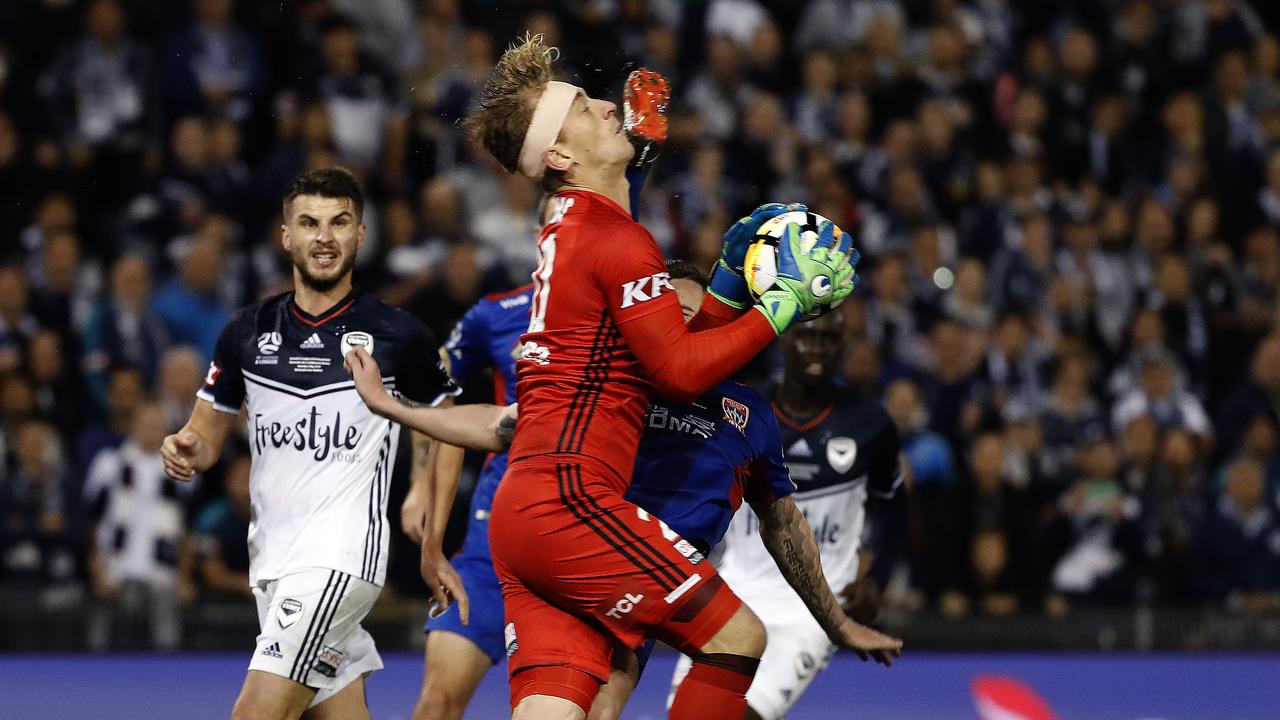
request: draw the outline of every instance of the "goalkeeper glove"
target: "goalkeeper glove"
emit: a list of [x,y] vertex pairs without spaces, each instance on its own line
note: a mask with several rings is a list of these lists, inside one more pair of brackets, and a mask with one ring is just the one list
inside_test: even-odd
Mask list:
[[743,266],[747,250],[759,229],[766,221],[787,212],[806,211],[808,207],[799,203],[784,204],[778,203],[768,203],[758,207],[748,216],[741,218],[724,233],[721,257],[713,269],[708,291],[723,303],[740,310],[750,304],[750,296],[743,275]]
[[846,249],[852,241],[843,236],[837,241],[834,235],[835,226],[829,222],[821,229],[817,243],[806,253],[802,251],[800,226],[792,223],[779,243],[777,259],[777,277],[772,287],[761,295],[756,308],[765,315],[776,332],[780,334],[805,315],[840,302],[853,291],[856,274],[850,263],[851,258]]
[[666,115],[671,93],[669,83],[660,73],[646,68],[638,68],[630,73],[625,84],[623,102],[623,129],[636,150],[630,166],[634,170],[647,170],[658,157],[660,146],[667,140],[668,122]]

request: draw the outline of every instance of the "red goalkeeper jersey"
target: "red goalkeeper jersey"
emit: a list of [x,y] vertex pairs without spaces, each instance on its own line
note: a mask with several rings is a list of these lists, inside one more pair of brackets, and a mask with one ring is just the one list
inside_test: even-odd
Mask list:
[[729,376],[776,336],[765,316],[754,311],[733,320],[736,312],[709,298],[696,319],[686,328],[662,255],[651,235],[616,203],[592,191],[567,191],[553,198],[554,214],[540,236],[528,332],[522,336],[517,370],[518,426],[510,453],[511,461],[550,453],[585,455],[608,467],[622,493],[629,483],[648,399],[655,392],[684,403]]

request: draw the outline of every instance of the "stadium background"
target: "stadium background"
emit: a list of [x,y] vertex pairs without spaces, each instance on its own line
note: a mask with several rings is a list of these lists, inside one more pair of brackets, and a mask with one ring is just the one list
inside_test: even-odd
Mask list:
[[[1233,0],[1077,0],[1044,4],[1006,0],[542,0],[290,0],[274,3],[222,0],[17,0],[0,4],[0,651],[28,653],[124,650],[241,651],[255,630],[250,601],[240,585],[242,446],[192,488],[176,488],[127,518],[172,546],[163,557],[131,560],[134,583],[107,583],[92,528],[114,478],[104,457],[145,464],[158,437],[185,420],[217,334],[233,308],[288,287],[289,267],[277,244],[279,191],[296,172],[339,162],[359,174],[369,195],[358,283],[421,317],[441,339],[476,298],[528,281],[537,197],[529,183],[505,176],[456,127],[504,43],[529,29],[562,48],[561,69],[592,94],[617,100],[626,71],[640,64],[663,71],[674,83],[671,139],[645,190],[641,216],[668,254],[710,266],[727,224],[764,200],[801,200],[859,235],[862,286],[846,307],[845,382],[884,400],[904,436],[912,490],[908,549],[887,595],[882,624],[921,650],[1175,651],[1186,677],[1230,660],[1233,678],[1275,668],[1280,639],[1280,351],[1280,13],[1272,2]],[[424,607],[413,546],[398,534],[390,582],[370,621],[383,647],[416,650]],[[0,658],[45,678],[6,672],[4,695],[145,658],[68,655],[62,667],[28,654]],[[840,691],[856,679],[924,693],[929,674],[852,668],[844,661],[806,711],[839,717]],[[1106,672],[1163,673],[1131,655]],[[964,672],[1019,666],[982,654]],[[489,381],[471,377],[464,400],[489,397]],[[1222,697],[1249,698],[1249,686],[1215,685]],[[1152,696],[1181,686],[1171,669]],[[161,527],[152,519],[177,510],[182,522]],[[919,654],[926,669],[954,657]],[[1280,708],[1273,693],[1248,707]],[[456,503],[464,508],[474,457]],[[1197,653],[1248,650],[1241,659]]]

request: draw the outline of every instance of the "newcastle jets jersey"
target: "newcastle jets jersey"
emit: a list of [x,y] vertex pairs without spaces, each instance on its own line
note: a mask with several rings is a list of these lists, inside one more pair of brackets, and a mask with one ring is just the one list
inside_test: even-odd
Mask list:
[[758,513],[796,489],[787,473],[780,448],[779,427],[766,399],[752,388],[726,380],[690,404],[682,405],[656,397],[648,408],[631,486],[624,497],[658,517],[705,556],[720,542],[732,517],[744,501]]
[[[858,576],[858,554],[865,518],[865,505],[869,492],[887,498],[892,496],[901,480],[898,457],[900,445],[897,429],[881,405],[855,398],[845,388],[838,388],[832,404],[810,419],[803,421],[788,417],[774,401],[774,410],[780,424],[784,458],[797,489],[793,497],[811,525],[820,547],[823,568],[832,590],[838,592]],[[735,516],[723,541],[724,554],[719,567],[725,580],[749,606],[793,607],[798,614],[807,614],[801,600],[790,589],[758,536],[760,523],[753,513],[741,509]]]
[[[454,380],[461,383],[477,370],[488,366],[493,372],[495,404],[503,405],[514,401],[516,384],[515,364],[520,350],[519,338],[528,327],[532,284],[503,293],[490,294],[472,306],[454,328],[445,344],[446,369]],[[462,552],[489,560],[488,533],[488,519],[494,494],[507,466],[507,453],[498,453],[488,458],[472,494],[467,532]]]
[[432,404],[458,392],[441,367],[436,343],[427,328],[411,316],[356,290],[319,317],[298,309],[291,292],[239,310],[223,329],[199,397],[223,412],[238,413],[244,404],[252,456],[251,486],[252,516],[248,538],[251,583],[275,579],[304,567],[331,568],[381,586],[385,575],[389,528],[386,521],[386,505],[400,427],[368,411],[343,366],[343,354],[354,346],[363,346],[378,361],[386,386],[411,399]]

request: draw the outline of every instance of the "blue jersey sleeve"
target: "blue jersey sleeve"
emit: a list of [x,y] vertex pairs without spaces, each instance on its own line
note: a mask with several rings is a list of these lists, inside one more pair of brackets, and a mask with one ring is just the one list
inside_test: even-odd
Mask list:
[[758,454],[751,466],[744,489],[744,499],[758,515],[776,501],[795,492],[796,486],[790,477],[789,472],[784,460],[780,430],[775,415],[766,407],[764,412],[753,413],[755,419],[760,425],[759,431],[760,444],[757,448]]
[[489,324],[486,310],[487,300],[482,300],[471,307],[458,322],[453,329],[444,346],[446,369],[451,378],[459,384],[465,381],[470,374],[489,364],[488,349]]

